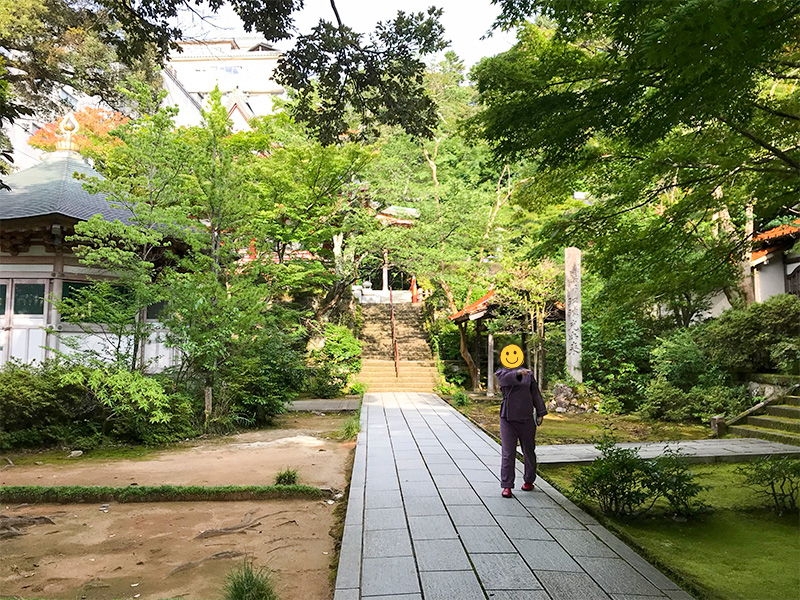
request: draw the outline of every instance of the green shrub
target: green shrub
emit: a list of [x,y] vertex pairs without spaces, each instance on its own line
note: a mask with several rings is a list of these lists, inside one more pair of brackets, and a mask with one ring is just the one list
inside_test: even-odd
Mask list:
[[585,322],[583,330],[582,366],[585,383],[594,387],[603,395],[609,394],[614,396],[623,403],[627,411],[634,410],[643,399],[643,393],[650,375],[650,354],[655,342],[652,330],[647,322],[631,317],[624,317],[612,322],[605,318],[599,317]]
[[685,516],[693,514],[706,507],[696,498],[706,488],[696,482],[685,456],[668,448],[663,455],[653,460],[646,460],[640,457],[637,448],[625,448],[619,447],[614,436],[607,431],[595,445],[602,455],[580,470],[573,480],[575,491],[579,499],[596,501],[603,513],[614,516],[632,515],[640,511],[645,512],[651,509],[660,498],[667,500],[671,512]]
[[362,382],[354,382],[350,384],[349,391],[350,395],[355,395],[362,396],[366,393],[367,389],[367,385]]
[[721,385],[706,387],[699,385],[687,391],[682,390],[663,379],[654,379],[647,387],[645,400],[638,411],[646,418],[677,422],[688,421],[707,422],[712,416],[722,414],[729,416],[735,416],[750,406],[753,402],[745,386],[725,386]]
[[601,399],[599,411],[601,414],[616,415],[623,413],[625,409],[624,404],[616,397],[610,394],[608,394]]
[[92,438],[102,429],[103,417],[102,409],[83,386],[63,383],[62,376],[68,369],[60,363],[53,361],[38,365],[26,365],[10,360],[0,371],[0,449],[44,447],[70,444],[73,439]]
[[581,468],[573,480],[575,492],[581,500],[595,500],[603,513],[616,516],[631,514],[637,511],[648,498],[648,494],[644,484],[647,473],[646,464],[639,456],[636,448],[620,448],[613,437],[605,436],[595,445],[602,455],[589,465]]
[[463,390],[459,390],[454,393],[452,397],[452,404],[458,407],[463,407],[468,406],[471,402],[470,398]]
[[63,446],[88,451],[110,442],[160,444],[195,436],[194,413],[189,398],[177,394],[167,395],[157,379],[107,366],[102,368],[73,367],[57,362],[47,362],[42,365],[26,365],[10,362],[0,372],[0,449]]
[[730,374],[743,374],[755,372],[777,372],[792,373],[791,369],[796,367],[800,350],[800,298],[789,294],[779,294],[761,303],[754,303],[745,308],[731,308],[706,324],[698,333],[698,342],[712,363]]
[[224,600],[278,600],[278,595],[275,590],[271,575],[264,569],[254,570],[250,563],[246,563],[227,576],[224,586]]
[[780,514],[797,512],[798,506],[798,497],[800,493],[800,460],[787,458],[781,458],[772,456],[762,458],[737,468],[737,473],[743,477],[745,485],[754,489],[761,495],[771,500],[775,511]]
[[309,388],[312,394],[321,398],[331,398],[339,396],[346,387],[351,375],[360,371],[361,344],[346,327],[328,323],[324,328],[324,344],[321,349],[312,351],[310,358],[312,364],[313,377]]
[[678,450],[667,448],[663,454],[649,462],[647,469],[648,473],[646,486],[648,493],[653,500],[663,497],[669,502],[670,508],[675,514],[686,516],[694,514],[707,507],[698,498],[699,493],[709,488],[696,482],[694,474],[690,469],[686,457]]
[[302,352],[296,348],[300,341],[278,330],[262,331],[248,344],[241,348],[241,353],[224,364],[218,373],[218,395],[225,395],[230,405],[228,409],[235,422],[256,425],[270,424],[275,416],[283,412],[285,405],[293,400],[305,385],[307,373]]
[[294,469],[287,468],[279,472],[278,472],[275,478],[275,485],[296,485],[298,481],[298,471]]
[[651,352],[651,368],[655,378],[662,380],[683,391],[687,391],[701,383],[708,383],[713,384],[722,382],[723,376],[709,361],[707,357],[694,340],[692,329],[681,329],[668,337],[659,339],[659,343]]

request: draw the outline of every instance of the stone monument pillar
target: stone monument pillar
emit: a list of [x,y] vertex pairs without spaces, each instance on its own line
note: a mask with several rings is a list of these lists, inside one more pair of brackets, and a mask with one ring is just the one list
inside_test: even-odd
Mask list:
[[566,326],[566,361],[567,371],[577,382],[582,382],[581,353],[582,346],[581,323],[581,253],[580,249],[568,246],[565,250]]

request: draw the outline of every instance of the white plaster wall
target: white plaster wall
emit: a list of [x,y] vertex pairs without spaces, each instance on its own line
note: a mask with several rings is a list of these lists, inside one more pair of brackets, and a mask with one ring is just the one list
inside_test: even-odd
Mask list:
[[779,256],[765,263],[763,263],[754,269],[755,299],[758,302],[762,302],[773,296],[780,294],[785,293],[785,269],[782,261]]

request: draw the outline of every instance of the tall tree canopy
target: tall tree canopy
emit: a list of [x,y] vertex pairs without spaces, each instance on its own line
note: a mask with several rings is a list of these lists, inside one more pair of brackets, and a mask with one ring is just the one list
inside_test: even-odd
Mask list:
[[[127,67],[141,68],[143,58],[162,65],[171,50],[179,50],[177,42],[183,35],[176,18],[183,12],[216,12],[227,3],[223,0],[149,0],[133,3],[123,0],[97,0],[89,3],[77,0],[0,0],[0,123],[25,112],[31,98],[46,99],[54,83],[67,84],[90,94],[100,93],[106,100],[113,96],[120,69]],[[395,19],[380,24],[368,38],[341,23],[334,0],[330,0],[335,23],[323,19],[309,34],[300,36],[296,48],[287,53],[277,72],[280,83],[298,89],[299,101],[295,105],[295,117],[310,124],[323,143],[333,143],[352,126],[384,123],[401,126],[416,135],[430,136],[436,121],[435,106],[421,84],[425,65],[419,58],[444,48],[441,11],[431,8],[425,13],[409,14],[399,11]],[[256,31],[271,41],[285,40],[295,34],[294,13],[303,7],[303,0],[244,0],[230,3],[247,31]],[[9,98],[6,81],[13,84],[17,100]]]
[[619,281],[647,281],[649,298],[673,290],[702,295],[730,280],[733,271],[731,256],[742,256],[747,244],[747,205],[754,204],[756,228],[792,214],[800,186],[800,89],[800,4],[787,0],[667,0],[659,2],[631,2],[623,0],[497,0],[502,10],[496,26],[513,26],[535,15],[538,25],[523,24],[513,50],[480,63],[474,72],[484,109],[474,122],[499,156],[528,156],[537,162],[538,172],[517,195],[529,207],[570,196],[573,190],[590,191],[593,202],[562,220],[552,241],[594,247],[594,254],[609,273],[625,274]]

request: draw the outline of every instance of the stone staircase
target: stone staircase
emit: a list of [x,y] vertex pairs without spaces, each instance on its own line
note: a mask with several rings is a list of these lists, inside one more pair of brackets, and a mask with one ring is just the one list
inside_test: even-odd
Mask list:
[[765,414],[749,415],[740,422],[729,426],[728,431],[731,435],[739,437],[752,437],[764,439],[769,441],[785,443],[795,445],[800,445],[800,396],[794,395],[784,396],[778,403],[768,405],[764,407]]
[[419,392],[431,392],[439,382],[439,374],[425,335],[423,308],[421,304],[402,303],[395,305],[395,316],[399,361],[399,378],[396,374],[392,341],[391,316],[391,306],[386,304],[376,304],[362,305],[363,324],[361,332],[362,352],[362,368],[357,380],[366,384],[368,392],[387,392],[396,391]]

